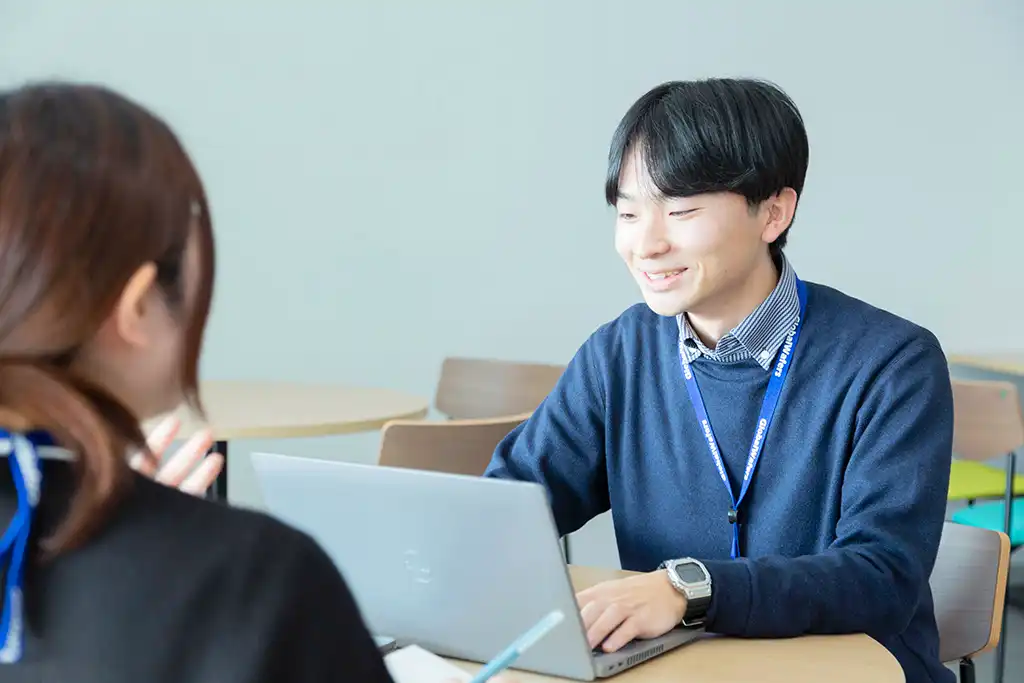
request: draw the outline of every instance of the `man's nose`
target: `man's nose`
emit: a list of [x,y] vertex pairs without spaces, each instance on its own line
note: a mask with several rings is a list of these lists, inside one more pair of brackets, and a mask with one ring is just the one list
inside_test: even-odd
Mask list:
[[664,222],[655,216],[645,220],[637,226],[638,232],[633,251],[635,257],[642,259],[653,258],[665,254],[670,248],[667,238]]

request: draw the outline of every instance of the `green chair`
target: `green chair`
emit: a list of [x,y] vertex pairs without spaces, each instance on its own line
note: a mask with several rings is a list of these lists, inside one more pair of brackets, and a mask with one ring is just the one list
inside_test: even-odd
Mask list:
[[[1024,446],[1024,420],[1016,386],[1010,382],[954,380],[954,459],[952,464],[949,499],[973,501],[986,498],[1002,497],[1002,501],[972,504],[954,513],[952,519],[957,523],[1005,532],[1013,548],[1024,545],[1024,498],[1014,500],[1014,494],[1021,490],[1024,478],[1016,475],[1015,452]],[[1007,459],[1004,471],[982,463],[1000,457]],[[1008,485],[1013,481],[1013,493]]]
[[[1011,549],[1024,545],[1024,499],[1014,500],[1014,491],[1017,487],[1018,479],[1015,475],[1015,452],[1024,446],[1024,420],[1016,384],[1003,381],[981,381],[953,380],[954,410],[954,426],[953,449],[956,462],[978,463],[1001,457],[1006,458],[1006,470],[1001,473],[1003,483],[999,493],[1004,498],[1001,502],[977,503],[955,512],[951,518],[956,523],[1002,532],[1009,538]],[[1005,658],[1004,643],[1006,639],[1001,639],[996,651],[996,682],[1002,682]],[[1008,590],[1006,604],[1021,608],[1020,596]]]
[[[966,501],[972,504],[979,500],[1004,498],[1006,488],[1006,474],[1004,469],[973,461],[954,458],[952,462],[948,497],[949,501]],[[1024,474],[1019,474],[1015,477],[1014,496],[1024,496]]]

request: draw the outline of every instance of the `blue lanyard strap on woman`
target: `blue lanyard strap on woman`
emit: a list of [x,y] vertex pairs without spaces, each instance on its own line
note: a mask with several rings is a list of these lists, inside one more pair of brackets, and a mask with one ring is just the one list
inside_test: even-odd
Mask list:
[[797,278],[796,283],[800,308],[798,317],[779,352],[771,373],[748,456],[738,497],[734,497],[733,489],[723,464],[718,443],[715,437],[697,381],[687,360],[680,335],[680,355],[684,378],[698,422],[706,441],[715,465],[728,493],[731,503],[727,518],[733,530],[731,555],[734,560],[740,556],[740,528],[738,510],[747,492],[777,406],[786,377],[794,361],[794,355],[805,313],[807,296],[805,284]]
[[21,659],[23,647],[24,615],[22,584],[25,560],[30,536],[32,516],[39,500],[42,475],[35,443],[24,435],[0,430],[0,455],[7,455],[17,494],[17,509],[10,523],[0,539],[0,566],[6,569],[3,590],[3,607],[0,616],[0,664],[16,663]]

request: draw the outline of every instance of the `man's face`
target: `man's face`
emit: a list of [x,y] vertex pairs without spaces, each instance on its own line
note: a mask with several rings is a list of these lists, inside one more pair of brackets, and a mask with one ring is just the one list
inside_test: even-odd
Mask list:
[[767,254],[764,237],[768,220],[764,209],[752,210],[741,195],[727,192],[711,193],[682,198],[660,197],[637,154],[630,154],[620,176],[615,237],[616,249],[640,286],[645,301],[654,312],[664,316],[674,316],[684,312],[709,315],[739,287]]

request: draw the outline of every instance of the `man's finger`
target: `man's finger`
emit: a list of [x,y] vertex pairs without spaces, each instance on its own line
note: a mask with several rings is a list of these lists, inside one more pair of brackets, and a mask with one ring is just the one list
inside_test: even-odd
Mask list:
[[212,436],[208,429],[194,434],[165,464],[157,473],[157,480],[165,485],[179,486],[185,478],[205,457],[213,443]]
[[596,601],[596,597],[591,588],[585,590],[580,592],[575,595],[577,605],[580,610],[584,609],[588,605]]
[[580,611],[581,616],[585,630],[588,630],[594,624],[604,611],[606,606],[597,601],[593,601],[586,604]]
[[195,495],[202,495],[211,487],[223,469],[224,465],[224,456],[218,453],[213,453],[206,457],[203,461],[185,480],[179,488],[183,491]]
[[607,592],[609,585],[614,584],[616,581],[604,581],[577,592],[575,596],[578,604],[581,606],[599,599],[601,595]]
[[180,420],[172,415],[162,420],[152,432],[147,436],[147,444],[151,452],[159,459],[170,445],[173,441],[180,427]]
[[605,652],[614,652],[629,644],[639,635],[639,629],[635,617],[628,618],[603,641],[602,648]]
[[587,636],[590,647],[593,648],[599,645],[618,627],[624,622],[627,616],[622,608],[617,603],[612,603],[604,609],[587,630]]

